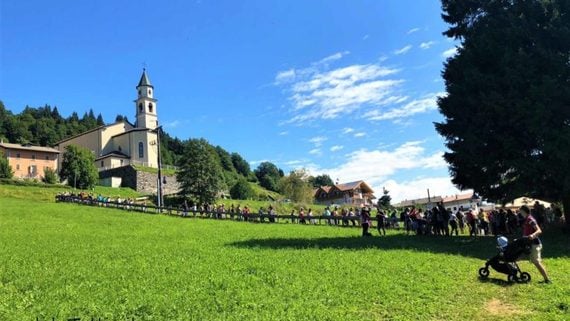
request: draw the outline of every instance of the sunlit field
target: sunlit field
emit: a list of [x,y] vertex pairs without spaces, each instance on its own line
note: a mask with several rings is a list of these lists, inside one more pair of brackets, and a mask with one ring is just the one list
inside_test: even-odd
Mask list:
[[408,236],[398,231],[391,231],[384,237],[361,238],[359,229],[324,226],[305,226],[290,224],[266,224],[172,217],[77,205],[40,202],[1,195],[0,203],[0,320],[66,320],[71,318],[115,320],[570,320],[570,243],[568,238],[550,229],[543,238],[545,262],[554,284],[540,284],[539,272],[528,262],[520,262],[522,269],[531,273],[533,280],[528,284],[506,283],[506,276],[492,272],[489,280],[480,280],[476,272],[495,251],[493,237],[473,239],[466,237],[443,238]]

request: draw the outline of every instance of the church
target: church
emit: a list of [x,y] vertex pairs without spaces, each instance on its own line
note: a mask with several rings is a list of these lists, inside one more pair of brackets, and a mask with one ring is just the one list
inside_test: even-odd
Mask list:
[[[158,168],[157,153],[158,149],[156,128],[158,127],[157,112],[157,101],[154,97],[154,88],[150,81],[145,69],[144,69],[137,87],[137,99],[135,100],[136,122],[132,124],[125,120],[108,125],[98,127],[72,137],[67,138],[57,143],[56,148],[63,154],[67,146],[72,145],[80,146],[91,150],[95,156],[95,165],[100,172],[129,165]],[[60,157],[59,164],[61,169],[62,156]]]
[[[143,193],[151,194],[157,191],[158,180],[155,168],[159,168],[158,161],[158,153],[159,147],[157,137],[158,120],[157,115],[157,101],[154,97],[154,87],[151,83],[145,68],[136,87],[137,93],[135,104],[136,121],[134,125],[125,119],[111,124],[94,128],[81,134],[64,139],[56,144],[56,149],[63,155],[67,146],[74,145],[86,148],[92,151],[95,157],[95,165],[99,172],[100,185],[116,187],[128,187]],[[177,193],[181,189],[174,173],[166,174],[162,172],[162,191],[164,195]],[[63,157],[59,157],[58,164],[60,169]]]

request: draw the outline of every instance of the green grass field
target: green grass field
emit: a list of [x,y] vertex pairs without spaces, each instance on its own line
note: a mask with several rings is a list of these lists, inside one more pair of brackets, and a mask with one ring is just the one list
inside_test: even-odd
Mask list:
[[527,262],[521,262],[522,269],[530,272],[534,278],[530,284],[507,284],[505,276],[491,272],[491,280],[478,280],[477,270],[487,258],[495,254],[493,238],[426,238],[391,232],[386,237],[360,238],[358,229],[323,226],[304,226],[288,224],[264,224],[171,217],[68,204],[51,203],[12,197],[5,192],[0,195],[0,320],[65,320],[75,317],[88,320],[202,320],[570,320],[570,243],[567,236],[547,232],[543,239],[545,244],[543,255],[554,284],[539,284],[539,273]]

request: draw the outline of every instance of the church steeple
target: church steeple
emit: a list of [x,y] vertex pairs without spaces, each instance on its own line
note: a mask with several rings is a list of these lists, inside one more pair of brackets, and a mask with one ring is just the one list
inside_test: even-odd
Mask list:
[[154,87],[151,83],[145,69],[143,67],[143,72],[141,76],[140,80],[136,88],[138,92],[137,100],[135,100],[136,106],[136,120],[137,118],[136,127],[139,128],[148,128],[153,129],[157,127],[158,125],[156,108],[156,104],[157,100],[153,98],[154,91]]
[[138,85],[137,88],[143,86],[147,86],[153,88],[154,88],[150,83],[150,81],[147,75],[146,70],[147,69],[143,68],[143,74],[142,74]]

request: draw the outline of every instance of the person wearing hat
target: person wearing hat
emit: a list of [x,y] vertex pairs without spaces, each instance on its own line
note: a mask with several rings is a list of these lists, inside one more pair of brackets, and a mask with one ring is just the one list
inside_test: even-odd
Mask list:
[[531,245],[530,260],[536,267],[544,278],[544,283],[551,283],[545,268],[542,263],[541,256],[542,244],[540,240],[539,236],[542,232],[541,228],[535,219],[530,213],[530,209],[526,206],[522,206],[519,211],[524,218],[523,227],[523,236],[529,239],[532,243]]

